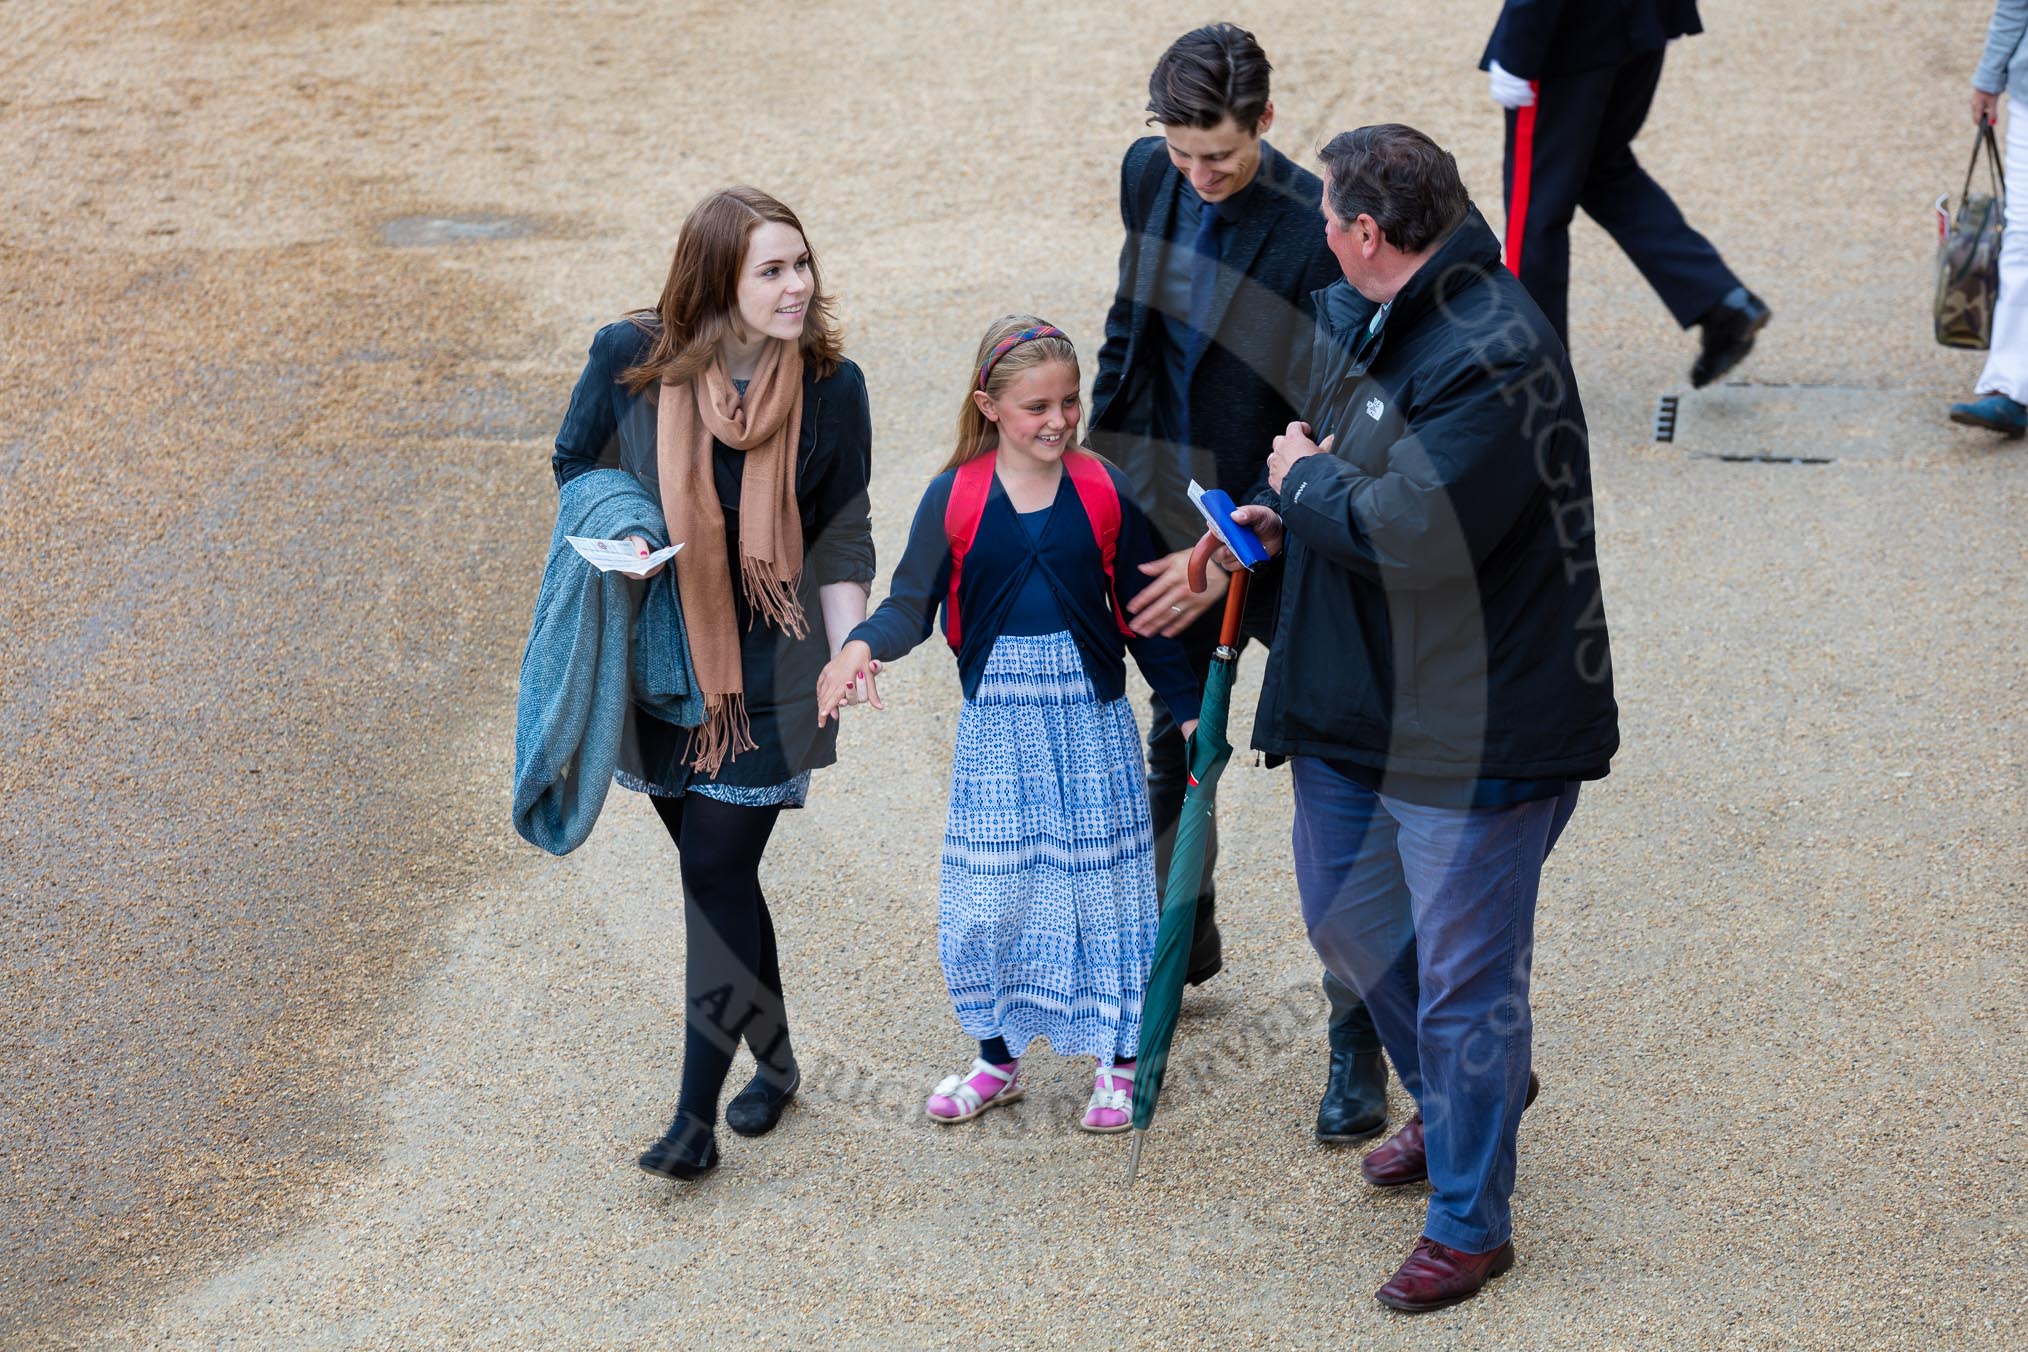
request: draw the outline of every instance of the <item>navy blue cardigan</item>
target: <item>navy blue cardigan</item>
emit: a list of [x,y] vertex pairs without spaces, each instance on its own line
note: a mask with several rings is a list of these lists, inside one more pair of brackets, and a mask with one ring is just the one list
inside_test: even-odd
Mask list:
[[[1131,648],[1140,670],[1179,724],[1198,716],[1199,691],[1183,648],[1174,638],[1122,636],[1107,600],[1101,555],[1081,501],[1066,472],[1039,540],[1032,544],[996,476],[960,579],[958,603],[962,618],[958,666],[965,697],[975,697],[993,644],[1031,570],[1040,567],[1063,613],[1096,694],[1103,701],[1117,700],[1125,694],[1125,652]],[[946,471],[932,480],[918,508],[886,599],[849,637],[867,642],[875,659],[885,662],[900,658],[930,636],[939,606],[948,609],[952,555],[944,521],[956,471]],[[1116,543],[1115,580],[1121,603],[1126,605],[1150,580],[1138,566],[1157,558],[1149,527],[1119,469],[1106,465],[1121,500],[1121,529]]]

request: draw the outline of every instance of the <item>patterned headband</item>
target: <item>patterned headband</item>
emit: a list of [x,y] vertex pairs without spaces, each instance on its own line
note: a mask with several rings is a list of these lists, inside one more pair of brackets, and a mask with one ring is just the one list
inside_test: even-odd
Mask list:
[[1068,341],[1067,336],[1056,327],[1045,323],[1021,330],[1004,338],[994,346],[980,370],[976,387],[983,391],[986,387],[992,370],[999,360],[1014,348],[1026,342],[1045,337],[1054,337]]

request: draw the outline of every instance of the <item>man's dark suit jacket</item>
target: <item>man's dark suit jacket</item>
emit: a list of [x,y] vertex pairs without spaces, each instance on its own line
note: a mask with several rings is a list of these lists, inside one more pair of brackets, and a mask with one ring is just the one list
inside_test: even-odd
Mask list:
[[1506,0],[1479,67],[1484,70],[1496,59],[1507,72],[1528,79],[1557,78],[1620,64],[1637,55],[1662,49],[1669,40],[1702,32],[1695,0]]
[[[1244,503],[1263,480],[1273,438],[1298,416],[1298,382],[1306,376],[1314,313],[1312,295],[1340,279],[1339,267],[1325,244],[1320,180],[1263,143],[1261,164],[1241,221],[1227,229],[1211,312],[1211,341],[1200,359],[1189,394],[1190,475]],[[1201,521],[1185,495],[1187,481],[1175,449],[1160,438],[1154,405],[1164,389],[1159,283],[1163,251],[1173,231],[1179,194],[1192,190],[1168,159],[1163,137],[1138,140],[1125,155],[1121,176],[1121,210],[1125,231],[1116,297],[1108,315],[1092,400],[1089,445],[1123,469],[1167,549],[1185,548],[1201,534]]]

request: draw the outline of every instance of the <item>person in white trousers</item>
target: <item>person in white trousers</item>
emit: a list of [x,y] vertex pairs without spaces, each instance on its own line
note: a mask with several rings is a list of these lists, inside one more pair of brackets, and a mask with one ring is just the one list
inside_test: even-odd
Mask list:
[[[2000,281],[1988,359],[1974,391],[1979,398],[1952,406],[1949,416],[1956,423],[1991,429],[2017,439],[2028,433],[2028,193],[2007,195],[2000,258]],[[2028,31],[2028,0],[1997,0],[1981,61],[1974,75],[1971,106],[1976,125],[1996,122],[2000,96],[2013,87],[2028,87],[2028,46],[2022,39]],[[2028,165],[2028,115],[2012,116],[2011,99],[2004,156],[2007,165]]]

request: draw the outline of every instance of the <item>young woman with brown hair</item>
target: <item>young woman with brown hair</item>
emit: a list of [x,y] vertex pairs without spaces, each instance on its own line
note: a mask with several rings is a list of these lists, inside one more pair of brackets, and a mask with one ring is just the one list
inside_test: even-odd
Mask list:
[[671,540],[684,546],[672,563],[706,715],[701,729],[677,729],[638,710],[617,782],[649,796],[678,849],[686,932],[686,1031],[682,1080],[674,1121],[639,1163],[660,1176],[692,1179],[717,1165],[715,1128],[723,1085],[742,1039],[756,1056],[757,1074],[726,1110],[727,1125],[747,1136],[771,1130],[801,1081],[788,1033],[775,934],[757,870],[779,812],[804,803],[812,771],[835,761],[836,727],[819,727],[813,693],[818,672],[865,610],[874,564],[868,505],[870,425],[864,378],[843,354],[827,294],[798,218],[784,204],[744,186],[713,193],[685,219],[661,301],[599,331],[555,446],[557,481],[606,465],[625,468],[662,502]]

